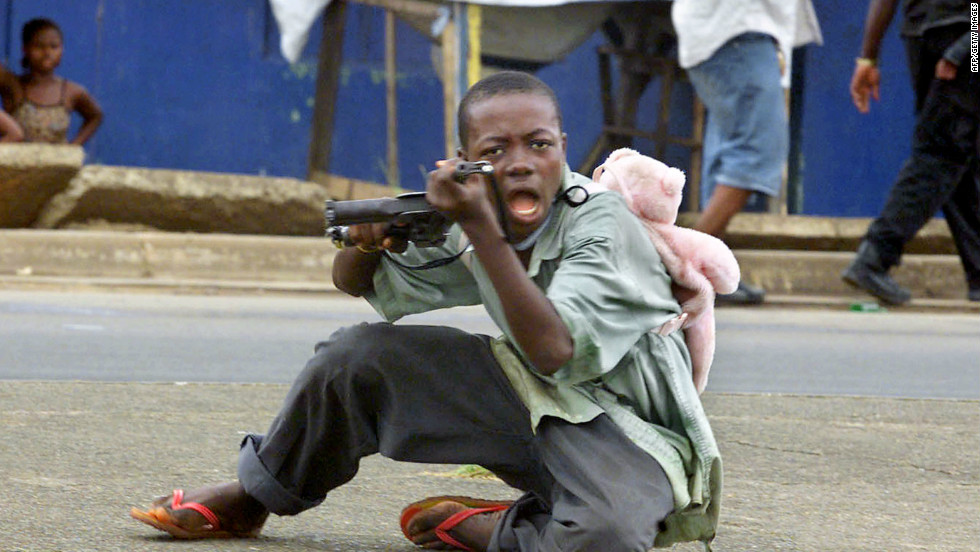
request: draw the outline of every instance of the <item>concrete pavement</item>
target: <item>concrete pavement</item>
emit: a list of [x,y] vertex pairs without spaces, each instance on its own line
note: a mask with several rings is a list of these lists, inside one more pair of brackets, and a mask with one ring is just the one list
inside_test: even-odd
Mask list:
[[[363,461],[361,473],[349,484],[333,492],[320,507],[295,517],[270,519],[260,540],[179,543],[129,518],[127,511],[175,488],[220,482],[234,477],[237,445],[243,431],[263,431],[287,390],[282,385],[175,384],[102,384],[78,382],[0,382],[0,423],[4,437],[0,453],[0,478],[4,491],[0,509],[0,551],[173,551],[178,550],[277,551],[409,551],[415,548],[399,534],[397,518],[402,506],[428,494],[459,494],[506,498],[517,494],[498,481],[460,477],[453,466],[401,464],[375,456]],[[976,401],[962,401],[723,394],[708,394],[703,398],[725,460],[725,486],[722,519],[715,551],[916,551],[957,552],[975,550],[980,539],[980,501],[976,500],[980,477],[980,407]],[[674,549],[692,552],[701,548],[688,543]]]
[[[0,461],[4,500],[0,502],[0,551],[247,550],[282,551],[414,550],[399,534],[397,519],[401,506],[428,494],[458,494],[511,497],[516,493],[498,481],[456,477],[453,466],[399,464],[375,456],[365,461],[357,479],[333,493],[321,507],[296,517],[271,519],[262,538],[254,541],[175,543],[128,517],[127,510],[175,487],[208,484],[234,477],[235,452],[243,431],[263,431],[287,390],[281,385],[164,384],[0,381]],[[725,460],[725,501],[716,550],[863,551],[975,551],[980,538],[980,503],[976,499],[980,478],[980,403],[973,401],[709,393],[703,397]],[[0,286],[76,289],[81,286],[203,293],[282,292],[328,293],[333,246],[325,239],[132,232],[0,230]],[[799,282],[833,278],[845,257],[791,253],[799,260],[783,264],[787,293],[773,293],[770,305],[799,304],[844,308],[860,294],[834,295],[834,289],[802,295]],[[737,251],[746,275],[765,274],[769,252]],[[977,310],[975,304],[950,298],[916,300],[911,308]],[[675,550],[700,550],[696,545],[680,545]]]

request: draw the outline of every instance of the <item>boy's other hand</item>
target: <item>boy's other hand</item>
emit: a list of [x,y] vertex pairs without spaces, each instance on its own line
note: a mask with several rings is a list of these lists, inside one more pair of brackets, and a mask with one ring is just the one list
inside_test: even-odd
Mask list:
[[352,225],[348,228],[348,235],[360,252],[369,253],[382,249],[397,253],[403,253],[407,248],[408,243],[405,239],[393,236],[388,234],[391,224],[382,222],[383,223],[372,223]]

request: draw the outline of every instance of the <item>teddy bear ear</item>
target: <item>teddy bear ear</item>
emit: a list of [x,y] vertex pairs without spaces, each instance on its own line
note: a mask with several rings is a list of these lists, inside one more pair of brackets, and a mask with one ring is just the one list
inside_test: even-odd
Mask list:
[[610,163],[622,158],[632,156],[636,156],[640,155],[639,152],[629,148],[620,148],[615,150],[610,154],[605,163]]
[[680,195],[684,188],[684,182],[686,178],[681,170],[665,165],[660,168],[660,177],[657,179],[660,183],[660,188],[668,195]]
[[675,193],[680,192],[684,187],[686,180],[685,174],[680,170],[676,168],[668,166],[666,171],[662,179],[665,187],[671,190]]

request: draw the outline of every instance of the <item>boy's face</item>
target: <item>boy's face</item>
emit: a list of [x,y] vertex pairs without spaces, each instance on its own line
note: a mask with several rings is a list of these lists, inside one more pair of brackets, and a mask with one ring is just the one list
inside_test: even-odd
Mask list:
[[[543,223],[561,184],[567,138],[561,131],[557,112],[551,100],[540,93],[508,93],[481,99],[469,106],[467,143],[460,151],[460,155],[470,161],[485,160],[491,162],[495,169],[494,173],[504,202],[513,238],[520,240],[528,236]],[[496,201],[488,184],[487,189],[492,203]]]
[[60,63],[63,51],[61,35],[55,28],[45,28],[34,35],[30,42],[25,45],[24,52],[30,68],[37,72],[53,72]]

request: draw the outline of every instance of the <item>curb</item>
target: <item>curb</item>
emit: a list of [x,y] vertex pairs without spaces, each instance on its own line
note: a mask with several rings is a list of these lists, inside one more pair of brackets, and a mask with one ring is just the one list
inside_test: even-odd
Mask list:
[[39,230],[0,230],[0,274],[90,278],[256,281],[330,283],[332,263],[337,248],[325,238],[246,235],[136,232]]
[[[325,238],[247,235],[18,229],[0,231],[0,288],[66,289],[84,287],[93,289],[168,290],[185,293],[338,293],[331,280],[332,261],[338,249]],[[853,305],[874,304],[874,299],[845,285],[838,276],[854,253],[817,251],[735,250],[745,280],[767,289],[767,301],[762,307],[810,307],[850,309]],[[966,301],[966,287],[959,259],[954,255],[906,255],[894,272],[895,280],[911,289],[915,298],[910,304],[888,310],[952,312],[980,312],[980,303]]]

